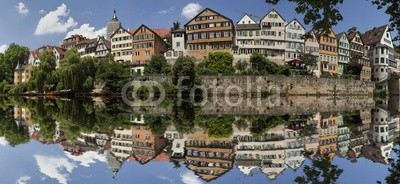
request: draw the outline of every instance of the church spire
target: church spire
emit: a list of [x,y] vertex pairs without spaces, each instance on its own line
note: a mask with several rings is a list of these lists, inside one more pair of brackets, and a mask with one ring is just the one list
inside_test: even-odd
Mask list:
[[116,10],[114,8],[114,12],[112,20],[114,21],[118,21],[117,15],[116,14]]

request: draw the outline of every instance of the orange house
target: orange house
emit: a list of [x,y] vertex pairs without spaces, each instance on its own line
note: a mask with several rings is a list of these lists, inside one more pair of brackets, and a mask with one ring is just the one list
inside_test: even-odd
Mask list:
[[139,124],[135,124],[132,128],[133,141],[132,148],[133,157],[141,164],[145,164],[152,160],[160,154],[167,145],[168,140],[163,137],[163,135],[153,135],[151,131],[148,126],[143,125]]
[[145,64],[150,61],[153,55],[163,55],[165,50],[167,50],[168,46],[168,44],[164,41],[160,35],[159,35],[153,30],[144,25],[141,25],[133,34],[133,43],[132,58],[133,66],[132,71],[140,75],[143,73],[144,67]]
[[334,74],[338,74],[338,55],[337,40],[335,34],[331,28],[329,32],[325,32],[319,33],[317,35],[317,39],[319,43],[320,48],[319,51],[319,60],[321,61],[323,74],[328,74],[332,75]]

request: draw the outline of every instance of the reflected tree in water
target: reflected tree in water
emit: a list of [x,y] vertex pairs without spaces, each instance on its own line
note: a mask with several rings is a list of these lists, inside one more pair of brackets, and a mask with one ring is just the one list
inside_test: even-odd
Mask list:
[[336,183],[340,176],[343,172],[343,169],[339,169],[337,165],[333,165],[330,160],[331,159],[327,156],[323,156],[322,158],[318,159],[317,158],[312,160],[312,166],[305,165],[303,170],[305,175],[306,176],[300,176],[296,177],[294,181],[299,184],[327,184]]
[[28,130],[26,126],[20,123],[14,121],[13,112],[11,108],[7,108],[7,109],[0,108],[0,136],[4,136],[7,141],[8,141],[10,146],[15,147],[16,145],[23,144],[24,144],[30,141],[29,140]]
[[[390,162],[390,168],[388,169],[389,173],[389,174],[385,179],[386,183],[391,184],[399,184],[400,182],[400,138],[397,138],[394,143],[394,148],[393,150],[394,152],[397,156],[397,160],[391,159]],[[382,182],[377,182],[380,183]]]
[[226,138],[230,137],[233,133],[233,131],[232,126],[235,120],[233,116],[227,117],[218,117],[212,116],[214,117],[206,116],[202,116],[204,117],[199,117],[196,121],[199,126],[205,129],[207,133],[210,137],[219,138]]

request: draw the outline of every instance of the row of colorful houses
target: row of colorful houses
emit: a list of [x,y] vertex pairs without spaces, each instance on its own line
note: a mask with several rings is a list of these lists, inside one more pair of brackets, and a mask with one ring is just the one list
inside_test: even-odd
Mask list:
[[56,56],[58,66],[68,48],[76,47],[82,56],[104,57],[109,53],[114,56],[115,61],[123,61],[132,63],[132,73],[142,74],[146,63],[151,61],[153,55],[164,55],[168,61],[172,63],[180,56],[192,56],[201,62],[210,52],[231,52],[234,58],[234,64],[239,61],[249,61],[251,55],[256,52],[263,54],[270,60],[282,65],[290,63],[301,63],[300,55],[304,53],[311,54],[318,58],[318,62],[313,67],[315,77],[323,75],[343,75],[346,67],[350,60],[355,60],[363,66],[359,80],[374,81],[378,83],[379,88],[387,88],[387,82],[392,74],[398,72],[397,68],[400,63],[400,55],[394,52],[392,38],[387,25],[374,28],[364,33],[356,31],[348,33],[344,32],[336,34],[332,29],[328,32],[321,32],[307,31],[300,21],[293,19],[288,23],[274,8],[257,22],[249,15],[245,15],[235,24],[231,19],[207,7],[184,25],[182,29],[152,29],[143,24],[136,29],[124,28],[119,20],[115,11],[112,19],[107,25],[107,36],[90,39],[79,35],[74,35],[63,40],[60,46],[45,46],[31,52],[29,64],[37,65],[40,61],[38,57],[43,50],[53,50]]

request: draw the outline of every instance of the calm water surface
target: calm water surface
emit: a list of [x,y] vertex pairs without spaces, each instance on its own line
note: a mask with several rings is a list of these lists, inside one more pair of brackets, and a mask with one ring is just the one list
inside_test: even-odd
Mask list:
[[[179,105],[172,100],[152,108],[131,108],[119,100],[93,101],[89,100],[0,98],[0,172],[4,174],[0,178],[0,183],[188,183],[293,183],[315,179],[329,183],[375,183],[379,181],[386,182],[384,178],[393,179],[399,171],[387,171],[400,156],[399,147],[399,102],[398,98],[371,104],[369,99],[313,99],[309,102],[303,98],[282,100],[277,106],[223,108],[223,104],[215,108],[207,107],[196,107],[187,101]],[[327,172],[332,174],[328,177],[323,177]]]

